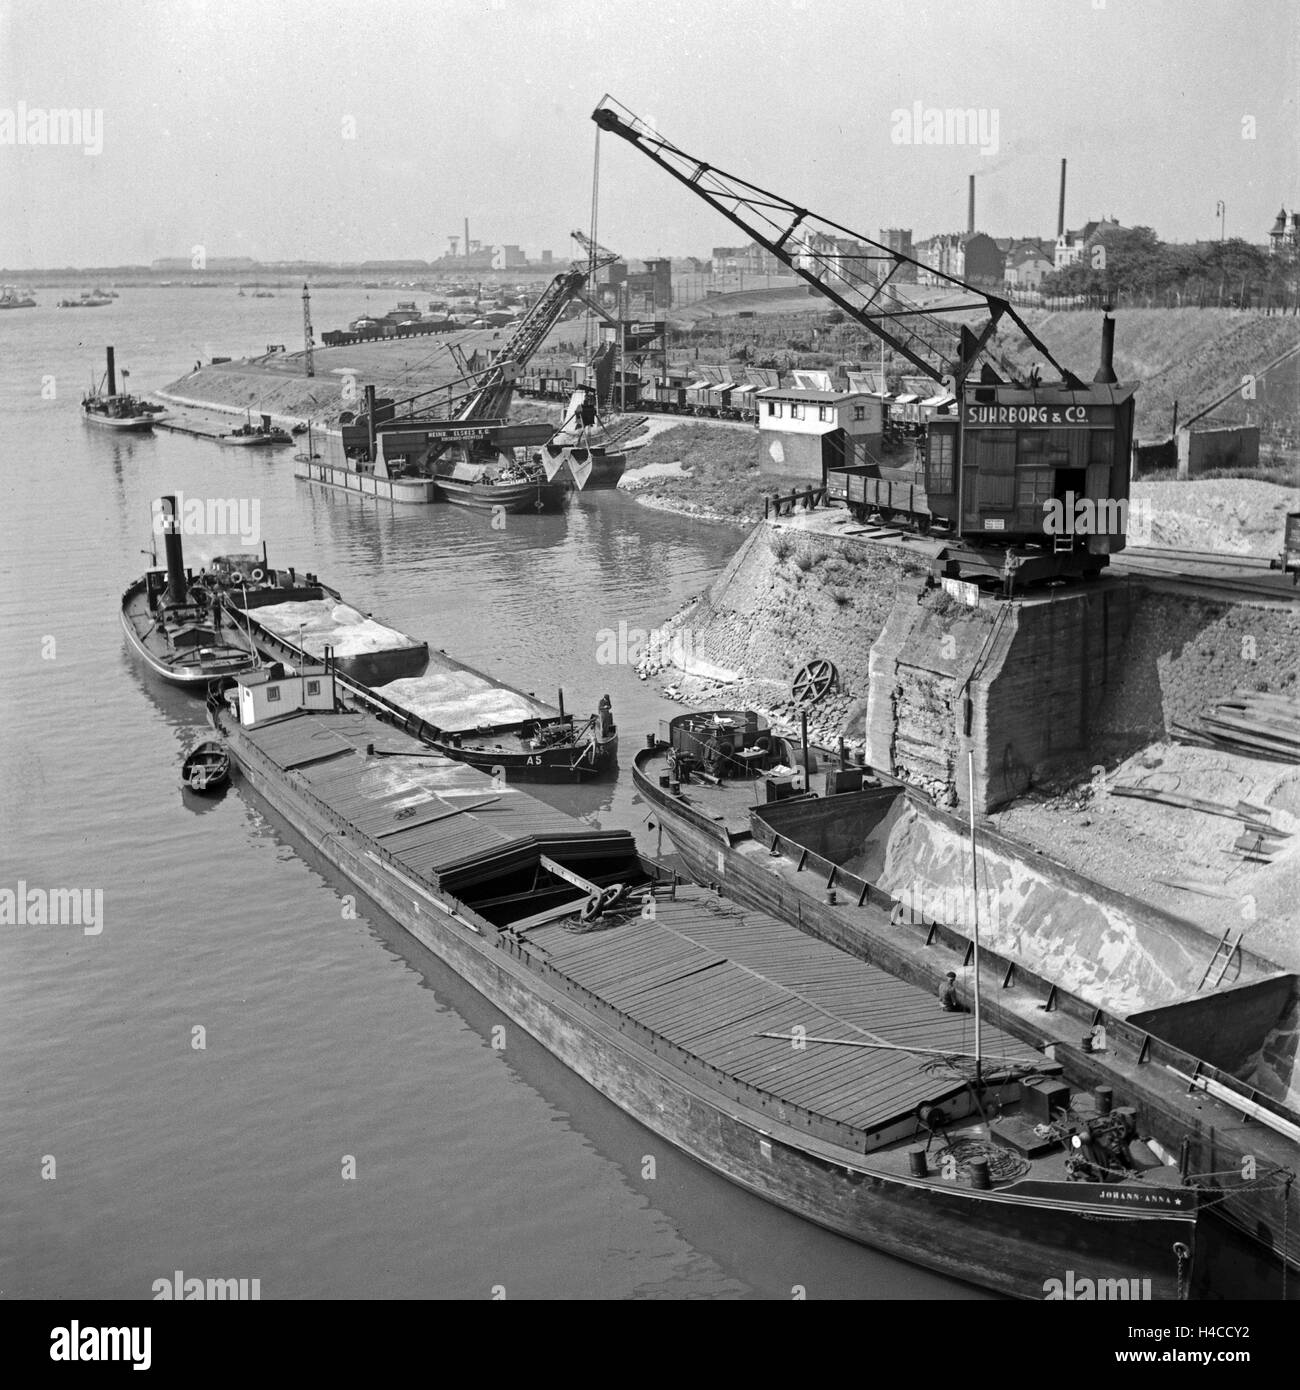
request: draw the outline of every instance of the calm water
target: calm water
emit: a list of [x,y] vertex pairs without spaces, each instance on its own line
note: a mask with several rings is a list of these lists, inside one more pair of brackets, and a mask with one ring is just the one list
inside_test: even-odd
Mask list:
[[[295,483],[288,451],[262,456],[168,434],[118,439],[82,424],[76,404],[111,340],[135,390],[164,385],[199,358],[299,341],[299,301],[237,299],[233,290],[130,289],[109,309],[56,311],[60,291],[39,291],[40,309],[0,314],[3,528],[0,550],[0,885],[103,889],[103,932],[91,937],[72,926],[0,926],[0,1297],[150,1297],[152,1281],[173,1274],[260,1278],[263,1298],[485,1297],[658,1298],[816,1297],[965,1298],[972,1292],[840,1240],[746,1195],[671,1151],[510,1027],[504,1052],[489,1045],[501,1016],[374,908],[344,919],[344,883],[289,831],[234,793],[202,809],[183,804],[177,781],[182,751],[205,731],[199,702],[145,675],[126,649],[118,619],[120,591],[145,563],[151,499],[164,492],[256,500],[272,563],[314,569],[361,608],[541,695],[563,685],[569,707],[585,715],[608,690],[629,752],[671,707],[626,669],[595,664],[599,629],[656,625],[719,571],[740,534],[653,513],[616,494],[581,497],[564,517],[512,519],[504,533],[458,508],[388,508]],[[590,822],[633,829],[652,850],[626,769],[615,782],[542,793]],[[389,305],[389,292],[332,290],[313,297],[316,330]],[[227,538],[191,538],[187,563],[239,547]],[[345,1155],[356,1158],[356,1181],[341,1179]],[[644,1155],[656,1157],[656,1178],[642,1179]]]

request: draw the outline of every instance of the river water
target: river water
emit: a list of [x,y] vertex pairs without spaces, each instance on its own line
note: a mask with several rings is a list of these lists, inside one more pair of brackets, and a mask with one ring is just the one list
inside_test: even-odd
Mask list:
[[[160,387],[212,353],[240,356],[300,338],[298,298],[244,299],[225,289],[127,288],[111,307],[73,312],[53,307],[66,290],[38,290],[38,309],[0,314],[3,529],[0,547],[0,886],[103,890],[101,927],[0,925],[0,1298],[151,1298],[154,1281],[174,1275],[259,1279],[262,1298],[324,1298],[747,1298],[973,1298],[974,1291],[851,1244],[753,1198],[672,1151],[510,1027],[503,1051],[491,1046],[501,1016],[377,910],[345,914],[346,884],[288,830],[232,791],[211,805],[186,804],[178,785],[180,757],[206,730],[199,700],[160,684],[132,658],[119,625],[120,592],[145,564],[151,499],[165,492],[244,500],[276,564],[314,570],[359,608],[547,699],[562,685],[567,707],[584,716],[607,690],[623,735],[624,767],[616,781],[539,793],[592,823],[631,829],[653,851],[626,761],[643,734],[676,710],[626,666],[599,664],[601,631],[655,627],[726,564],[742,534],[645,509],[617,493],[579,497],[565,516],[510,518],[504,532],[464,509],[367,503],[293,480],[290,451],[240,451],[177,435],[118,437],[83,424],[76,403],[112,342],[135,390]],[[389,306],[390,291],[316,291],[317,330]],[[239,538],[188,538],[186,563],[241,548]]]

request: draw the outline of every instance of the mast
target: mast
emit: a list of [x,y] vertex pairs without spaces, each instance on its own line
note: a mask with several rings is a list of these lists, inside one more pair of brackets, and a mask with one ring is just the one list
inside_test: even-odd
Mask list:
[[975,828],[973,750],[968,750],[968,797],[971,852],[972,859],[971,868],[973,936],[975,1056],[975,1086],[977,1095],[982,1083],[982,1051],[980,989],[980,947],[978,889],[978,863]]
[[307,377],[314,377],[315,373],[314,364],[314,338],[310,310],[310,295],[308,285],[304,282],[302,295],[305,369]]

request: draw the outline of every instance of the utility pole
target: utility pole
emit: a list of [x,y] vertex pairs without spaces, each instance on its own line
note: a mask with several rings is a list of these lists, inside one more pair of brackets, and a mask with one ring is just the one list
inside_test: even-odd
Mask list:
[[1219,217],[1221,226],[1220,237],[1221,243],[1225,240],[1226,206],[1222,199],[1216,202],[1216,213]]
[[310,311],[310,297],[308,285],[304,283],[302,296],[303,304],[303,324],[306,370],[306,374],[309,378],[314,376],[314,345],[313,332]]

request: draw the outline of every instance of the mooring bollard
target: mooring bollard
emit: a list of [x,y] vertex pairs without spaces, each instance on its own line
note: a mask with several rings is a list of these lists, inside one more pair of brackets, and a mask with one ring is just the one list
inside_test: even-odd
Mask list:
[[924,1146],[917,1145],[908,1149],[909,1170],[912,1176],[923,1177],[928,1176],[928,1166],[926,1152]]

